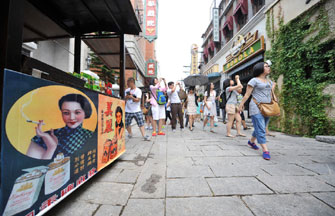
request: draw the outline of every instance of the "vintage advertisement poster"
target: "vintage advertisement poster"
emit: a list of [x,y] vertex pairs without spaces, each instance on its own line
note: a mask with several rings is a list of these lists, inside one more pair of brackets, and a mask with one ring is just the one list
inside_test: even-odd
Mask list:
[[[9,70],[5,70],[2,120],[1,153],[1,214],[6,216],[17,215],[37,215],[46,208],[50,206],[90,178],[98,171],[98,120],[99,94],[95,92],[61,85],[49,81],[36,78]],[[120,106],[123,112],[124,102],[115,98],[114,104]],[[108,111],[115,113],[114,106]],[[122,148],[119,152],[125,151],[123,142]],[[117,134],[120,138],[125,135]],[[103,96],[110,99],[111,97]]]
[[98,135],[98,171],[99,171],[106,166],[115,160],[117,157],[119,155],[125,151],[125,112],[124,108],[126,102],[102,95],[99,95],[99,102]]

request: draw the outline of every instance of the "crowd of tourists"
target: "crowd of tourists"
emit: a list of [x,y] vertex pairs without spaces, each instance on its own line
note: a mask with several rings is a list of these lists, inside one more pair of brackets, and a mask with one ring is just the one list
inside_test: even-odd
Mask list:
[[[209,125],[209,131],[215,133],[214,129],[217,125],[221,110],[223,122],[226,126],[226,137],[233,138],[237,136],[246,137],[241,131],[241,125],[245,131],[249,129],[245,124],[244,106],[248,100],[250,101],[248,106],[254,129],[252,135],[247,144],[253,149],[258,150],[256,139],[263,151],[263,158],[270,161],[270,153],[266,144],[266,135],[270,135],[267,129],[269,118],[260,106],[263,103],[268,104],[273,100],[275,83],[267,78],[270,73],[270,63],[260,62],[255,65],[253,69],[253,78],[248,82],[244,96],[242,94],[244,88],[237,74],[233,79],[225,79],[221,93],[217,92],[213,83],[209,83],[203,95],[196,92],[195,86],[189,86],[186,93],[180,82],[168,82],[163,78],[153,78],[147,91],[142,94],[142,90],[136,87],[134,78],[129,78],[127,82],[126,97],[126,128],[128,132],[128,138],[132,138],[132,131],[131,127],[132,119],[135,118],[144,140],[149,141],[151,137],[145,134],[152,130],[151,135],[152,137],[165,135],[162,128],[171,126],[172,131],[175,132],[178,124],[182,132],[186,126],[190,131],[194,131],[195,123],[203,121],[202,130],[206,131],[206,129]],[[231,134],[232,128],[236,128],[236,135]],[[252,96],[251,100],[248,99]]]

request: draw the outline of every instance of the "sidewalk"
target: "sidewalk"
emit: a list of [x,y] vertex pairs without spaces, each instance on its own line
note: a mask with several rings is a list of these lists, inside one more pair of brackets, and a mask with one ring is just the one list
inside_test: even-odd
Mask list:
[[[177,130],[174,134],[169,127],[165,129],[167,135],[154,138],[149,142],[143,142],[137,126],[133,127],[135,134],[133,138],[126,141],[126,153],[118,160],[76,191],[46,215],[72,216],[81,215],[108,216],[112,215],[133,216],[142,216],[215,215],[265,215],[335,215],[335,145],[319,142],[314,139],[289,136],[277,132],[275,137],[268,137],[269,150],[273,159],[266,161],[261,157],[261,150],[255,151],[246,145],[248,138],[237,137],[233,139],[225,137],[225,126],[221,123],[215,129],[216,133],[210,133],[208,126],[204,132],[200,123],[196,123],[196,129],[192,132],[187,129],[183,132]],[[244,131],[249,137],[252,130]]]

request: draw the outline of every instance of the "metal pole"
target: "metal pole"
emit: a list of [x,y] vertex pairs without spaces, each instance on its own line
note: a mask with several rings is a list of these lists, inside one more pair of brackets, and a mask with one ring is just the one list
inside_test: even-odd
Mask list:
[[119,79],[120,85],[120,96],[123,100],[124,99],[125,89],[125,48],[124,35],[122,32],[120,35],[120,81]]
[[80,35],[76,35],[75,37],[75,41],[74,58],[74,71],[75,73],[79,73],[80,75],[81,70],[80,65],[81,67],[81,62],[80,64],[81,58],[81,39]]

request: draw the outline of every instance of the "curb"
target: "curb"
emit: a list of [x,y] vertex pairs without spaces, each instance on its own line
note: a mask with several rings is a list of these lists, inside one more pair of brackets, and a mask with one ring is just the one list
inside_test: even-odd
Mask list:
[[315,138],[317,141],[324,142],[331,144],[335,144],[335,136],[316,136]]

